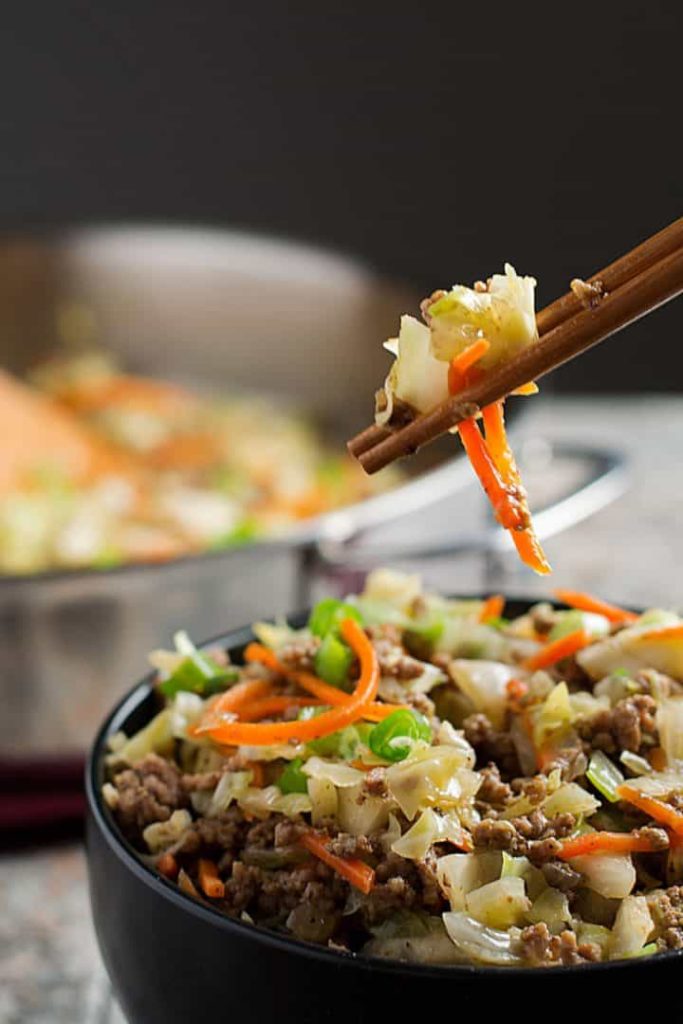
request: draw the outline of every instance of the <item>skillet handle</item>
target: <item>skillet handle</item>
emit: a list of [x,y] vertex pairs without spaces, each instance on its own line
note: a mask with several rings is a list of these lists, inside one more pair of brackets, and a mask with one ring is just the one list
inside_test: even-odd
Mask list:
[[[406,561],[451,557],[472,552],[487,555],[499,555],[514,549],[506,532],[494,524],[479,532],[430,543],[419,541],[415,544],[361,544],[363,534],[319,541],[312,553],[311,562],[319,572],[337,577],[366,572],[373,567],[397,560]],[[534,512],[534,524],[540,539],[547,539],[581,522],[610,504],[625,492],[629,478],[626,456],[622,452],[572,444],[559,443],[553,446],[553,456],[579,461],[586,465],[586,477],[581,484],[548,505]]]

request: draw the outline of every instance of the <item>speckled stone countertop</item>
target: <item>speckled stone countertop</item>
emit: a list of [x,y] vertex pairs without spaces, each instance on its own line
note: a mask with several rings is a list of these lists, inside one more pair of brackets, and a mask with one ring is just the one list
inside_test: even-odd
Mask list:
[[[555,568],[554,585],[587,589],[625,603],[683,608],[683,410],[683,399],[650,396],[636,399],[548,399],[531,402],[520,432],[523,436],[621,449],[629,458],[631,479],[629,489],[622,497],[590,518],[547,542],[547,551]],[[98,955],[88,909],[83,851],[76,845],[0,855],[0,1024],[123,1024],[123,1019],[114,1005]],[[466,558],[425,566],[426,579],[454,591],[471,591],[482,585],[481,559]],[[443,504],[391,532],[395,538],[447,534],[451,509]],[[494,582],[512,592],[548,593],[548,584],[519,571],[512,561]],[[552,473],[537,464],[529,480],[532,500],[548,486]],[[462,500],[471,503],[473,523],[480,518],[481,503],[474,493]]]

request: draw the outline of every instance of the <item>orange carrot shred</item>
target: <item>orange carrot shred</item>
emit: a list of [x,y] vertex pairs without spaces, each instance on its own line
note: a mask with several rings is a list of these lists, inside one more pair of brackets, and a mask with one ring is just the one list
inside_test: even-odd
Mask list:
[[524,662],[524,667],[530,671],[534,671],[548,667],[567,657],[572,655],[590,643],[591,639],[584,630],[577,630],[545,645],[540,651],[533,655]]
[[252,785],[256,788],[263,788],[265,784],[265,769],[263,763],[259,761],[250,761],[247,766],[252,774]]
[[[314,695],[321,703],[336,706],[342,706],[349,701],[349,694],[327,683],[308,672],[297,670],[290,670],[280,662],[273,651],[257,643],[251,642],[245,650],[244,654],[245,660],[260,663],[295,681],[301,688]],[[372,702],[363,708],[362,717],[370,721],[380,721],[395,711],[401,709],[409,709],[407,705],[392,704]],[[311,705],[316,701],[309,701]]]
[[504,596],[500,594],[496,594],[491,596],[485,600],[479,614],[479,621],[485,623],[490,620],[499,618],[503,613],[505,605],[505,600]]
[[[483,439],[474,419],[465,420],[459,424],[458,431],[467,455],[493,508],[497,520],[505,528],[509,530],[522,561],[539,574],[550,573],[550,566],[532,527],[528,506],[515,461],[506,436],[502,400],[484,409],[482,413],[487,438]],[[479,339],[453,359],[449,367],[448,379],[449,393],[455,394],[471,382],[477,369],[474,364],[488,351],[490,345],[486,339]],[[531,393],[538,388],[532,383],[522,387],[521,393]]]
[[[281,714],[293,707],[319,706],[322,702],[314,698],[289,695],[276,695],[263,698],[239,708],[239,721],[254,722],[277,714]],[[217,720],[216,724],[220,724]]]
[[524,681],[514,678],[509,680],[506,686],[506,692],[511,701],[518,701],[525,697],[528,693],[529,689],[528,685]]
[[638,616],[632,612],[601,600],[588,593],[559,588],[554,591],[554,595],[563,603],[577,610],[599,614],[603,616],[612,622],[625,622],[637,620]]
[[301,836],[300,842],[308,851],[321,860],[363,893],[367,895],[374,887],[375,873],[371,867],[359,859],[341,858],[328,850],[330,839],[312,831]]
[[503,481],[474,419],[467,419],[458,424],[458,430],[463,446],[471,464],[491,504],[496,518],[503,527],[510,530],[524,529],[525,524],[520,503],[514,491],[506,486]]
[[246,745],[270,745],[291,740],[302,742],[328,735],[339,730],[363,717],[365,707],[374,701],[377,694],[380,676],[378,659],[372,644],[361,627],[353,619],[345,619],[341,624],[341,635],[359,659],[361,668],[360,677],[352,694],[348,695],[343,705],[338,705],[316,717],[303,721],[266,723],[231,722],[205,729],[216,742],[225,744]]
[[495,464],[505,484],[516,488],[523,515],[527,523],[525,529],[509,531],[520,557],[523,562],[539,574],[544,575],[552,571],[533,528],[525,492],[521,485],[521,479],[514,455],[508,441],[504,417],[504,401],[499,401],[491,404],[483,409],[482,415],[484,423],[486,443]]
[[198,866],[198,876],[200,887],[207,897],[217,899],[224,897],[224,883],[219,879],[217,866],[214,862],[206,858],[200,858]]
[[237,683],[219,697],[211,704],[210,711],[212,715],[219,715],[229,713],[238,713],[241,707],[272,694],[273,690],[273,683],[264,679],[251,679]]
[[683,836],[683,815],[670,805],[652,797],[646,795],[626,784],[622,784],[616,788],[617,795],[623,800],[638,808],[659,823],[671,829],[679,835]]
[[567,860],[580,856],[616,853],[654,852],[658,849],[657,843],[646,837],[638,836],[631,833],[603,832],[598,831],[583,834],[563,841],[561,850],[557,854],[560,859]]
[[157,863],[157,869],[160,874],[171,880],[175,880],[179,872],[179,866],[175,857],[169,851],[161,855]]
[[526,384],[522,385],[511,392],[512,395],[519,396],[529,396],[537,394],[539,391],[539,387],[535,382],[531,381]]
[[469,383],[468,378],[468,373],[472,368],[490,349],[490,343],[487,339],[483,338],[475,341],[450,361],[448,379],[449,394],[455,394]]

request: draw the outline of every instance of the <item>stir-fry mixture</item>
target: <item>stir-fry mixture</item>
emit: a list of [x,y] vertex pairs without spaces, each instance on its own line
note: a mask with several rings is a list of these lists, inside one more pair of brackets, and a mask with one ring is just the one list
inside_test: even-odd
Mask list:
[[[410,316],[402,316],[399,336],[384,345],[396,358],[386,381],[376,398],[376,421],[380,426],[389,423],[398,405],[413,414],[429,412],[451,395],[456,395],[498,364],[511,358],[538,339],[534,306],[535,278],[519,277],[510,265],[506,263],[504,275],[494,275],[486,282],[477,282],[472,289],[458,284],[447,292],[439,289],[421,304],[425,324]],[[506,434],[503,400],[482,409],[483,435],[475,417],[461,422],[457,430],[468,458],[492,506],[496,519],[509,533],[523,562],[540,574],[550,573],[550,567],[533,529],[527,498]],[[532,381],[516,394],[536,394],[537,386]]]
[[374,484],[348,456],[329,446],[300,413],[286,411],[265,398],[221,399],[198,395],[170,383],[121,374],[106,358],[96,355],[55,362],[36,374],[31,389],[0,371],[0,402],[4,414],[0,429],[0,573],[29,573],[54,568],[105,568],[127,562],[164,560],[186,554],[224,547],[284,532],[299,521],[361,499],[394,484],[400,476],[392,469]]
[[199,652],[183,632],[175,637],[176,650],[153,653],[159,711],[138,734],[111,738],[103,795],[122,832],[149,865],[188,895],[233,917],[346,952],[432,963],[475,963],[548,967],[645,956],[683,947],[683,619],[656,609],[639,616],[581,593],[557,592],[565,611],[542,602],[516,618],[506,618],[503,598],[452,601],[423,591],[419,579],[380,569],[369,576],[362,594],[319,602],[303,628],[261,622],[253,627],[256,639],[232,661],[224,651]]

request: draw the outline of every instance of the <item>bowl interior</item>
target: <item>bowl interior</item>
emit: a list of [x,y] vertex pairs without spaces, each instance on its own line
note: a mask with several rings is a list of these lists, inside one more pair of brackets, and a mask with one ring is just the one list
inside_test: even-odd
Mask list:
[[[153,675],[150,674],[133,688],[115,707],[104,723],[93,744],[86,769],[86,785],[89,810],[97,825],[117,854],[139,878],[188,912],[207,917],[215,927],[235,933],[246,932],[265,942],[290,950],[297,949],[306,956],[334,962],[340,959],[351,962],[360,969],[438,978],[450,975],[488,975],[508,978],[512,975],[538,977],[538,968],[523,968],[465,965],[423,965],[398,961],[344,955],[259,926],[232,919],[212,908],[201,905],[178,890],[176,886],[162,879],[142,861],[134,849],[121,834],[111,813],[100,796],[105,774],[104,762],[109,738],[120,730],[130,734],[143,727],[158,709],[153,687]],[[243,650],[254,637],[251,627],[244,627],[211,639],[199,646],[203,649],[219,646],[229,652],[235,662],[241,661]],[[585,965],[556,967],[550,972],[553,976],[579,973],[644,969],[649,964],[646,958],[641,960],[610,961]],[[514,596],[506,599],[506,614],[516,618],[540,599]],[[308,612],[303,612],[287,618],[295,628],[307,622]],[[657,962],[679,959],[680,954],[675,951],[657,956]],[[465,599],[479,598],[483,595],[456,595]],[[554,607],[562,607],[557,602],[549,601]]]

